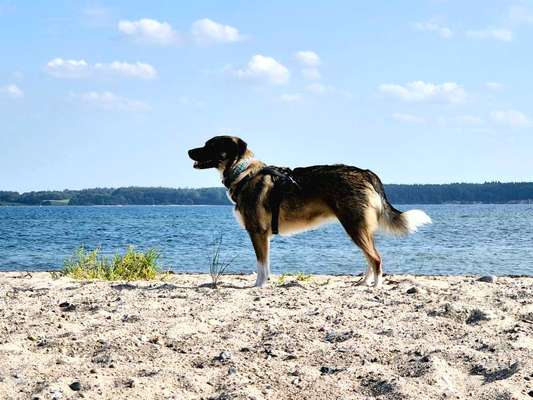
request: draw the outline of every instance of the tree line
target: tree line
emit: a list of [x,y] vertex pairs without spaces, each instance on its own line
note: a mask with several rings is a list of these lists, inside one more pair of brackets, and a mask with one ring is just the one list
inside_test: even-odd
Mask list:
[[[202,188],[198,189],[184,188],[142,187],[125,187],[121,188],[100,188],[77,190],[49,191],[37,191],[22,193],[11,191],[0,191],[0,205],[225,205],[230,203],[223,188]],[[440,184],[391,184],[385,185],[385,191],[390,202],[396,204],[432,204],[455,203],[533,203],[533,182],[502,183],[498,182],[487,182],[482,184],[462,183]]]

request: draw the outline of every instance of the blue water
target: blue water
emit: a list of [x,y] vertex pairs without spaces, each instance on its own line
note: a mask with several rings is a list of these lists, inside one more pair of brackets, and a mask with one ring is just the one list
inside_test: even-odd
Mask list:
[[[231,259],[237,255],[230,271],[251,273],[255,270],[255,257],[247,235],[235,221],[230,206],[125,206],[121,207],[0,207],[0,271],[22,270],[27,271],[49,270],[61,267],[64,259],[80,245],[90,248],[98,246],[106,253],[112,254],[132,244],[139,249],[154,247],[162,253],[161,264],[178,272],[208,272],[208,258],[212,253],[212,244],[219,234],[223,234],[222,258]],[[402,210],[421,208],[431,216],[434,223],[411,236],[402,238],[383,236],[377,237],[377,245],[383,257],[385,273],[533,275],[533,205],[426,205],[421,206],[400,206]],[[276,273],[302,271],[308,273],[335,274],[356,274],[366,269],[366,264],[360,252],[351,242],[338,224],[331,224],[312,231],[289,237],[275,237],[271,247],[272,270]]]

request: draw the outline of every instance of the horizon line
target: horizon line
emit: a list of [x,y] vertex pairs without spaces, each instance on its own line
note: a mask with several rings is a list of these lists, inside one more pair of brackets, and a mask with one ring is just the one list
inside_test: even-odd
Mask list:
[[[115,189],[129,188],[152,189],[197,190],[208,189],[228,189],[223,186],[188,187],[186,186],[177,187],[167,186],[145,186],[130,185],[126,186],[103,186],[87,187],[79,189],[71,189],[67,188],[59,189],[36,189],[23,191],[8,189],[0,189],[0,192],[15,192],[21,194],[36,192],[53,192],[78,191],[100,189]],[[382,183],[386,186],[394,185],[415,186],[432,186],[455,185],[462,185],[464,184],[469,185],[508,184],[533,184],[533,181],[510,181],[504,182],[495,180],[497,181],[471,182],[459,182],[437,183]]]

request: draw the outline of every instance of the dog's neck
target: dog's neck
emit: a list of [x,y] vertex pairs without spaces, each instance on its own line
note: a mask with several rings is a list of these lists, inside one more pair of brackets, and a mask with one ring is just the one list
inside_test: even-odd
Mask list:
[[255,173],[253,172],[260,168],[265,164],[254,158],[253,152],[247,151],[242,157],[231,164],[227,165],[221,172],[222,178],[222,183],[231,191],[233,187],[237,184],[244,178],[249,175]]

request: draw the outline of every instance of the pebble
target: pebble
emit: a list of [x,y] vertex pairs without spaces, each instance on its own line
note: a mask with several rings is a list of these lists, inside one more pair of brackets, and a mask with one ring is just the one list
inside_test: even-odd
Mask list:
[[232,375],[237,373],[237,369],[234,367],[230,367],[228,370],[228,375]]
[[220,353],[218,357],[218,360],[222,362],[226,362],[230,360],[232,357],[232,353],[228,351],[224,351]]
[[130,379],[125,382],[125,386],[129,388],[134,388],[136,385],[136,383],[134,379]]
[[528,393],[529,396],[533,398],[533,390],[530,390]]
[[78,381],[73,381],[69,386],[71,390],[76,391],[80,391],[81,389],[81,383]]
[[65,312],[75,311],[77,307],[76,305],[68,302],[63,302],[59,304],[60,309]]
[[495,283],[497,279],[497,277],[493,275],[488,275],[486,276],[482,276],[477,280],[480,282],[491,283]]
[[346,370],[342,368],[337,368],[324,366],[320,368],[320,371],[322,375],[334,374]]
[[408,294],[415,294],[419,292],[419,291],[416,287],[412,287],[410,288],[405,292]]

